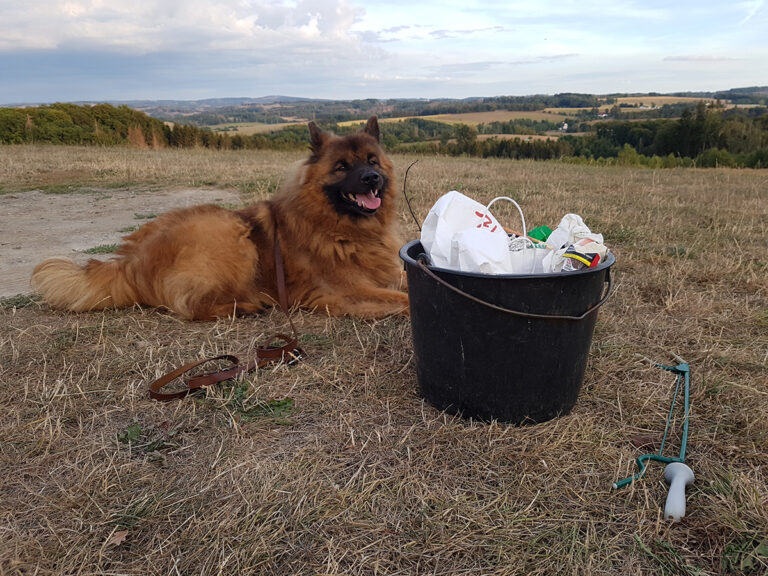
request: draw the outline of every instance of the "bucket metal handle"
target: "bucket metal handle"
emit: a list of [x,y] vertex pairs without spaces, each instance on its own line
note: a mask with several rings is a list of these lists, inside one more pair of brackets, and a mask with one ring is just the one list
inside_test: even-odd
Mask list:
[[417,262],[421,270],[434,280],[445,287],[458,294],[474,302],[495,310],[517,316],[527,318],[578,321],[582,320],[595,311],[606,302],[612,291],[612,281],[610,267],[606,271],[606,276],[605,281],[608,285],[607,289],[603,297],[594,305],[585,312],[579,316],[559,315],[528,313],[520,311],[508,309],[485,301],[465,292],[442,279],[429,269],[425,261],[425,254],[418,255]]

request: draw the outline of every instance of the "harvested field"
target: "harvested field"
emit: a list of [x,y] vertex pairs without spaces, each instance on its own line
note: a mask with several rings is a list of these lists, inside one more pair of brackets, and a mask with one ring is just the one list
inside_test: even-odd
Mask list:
[[[437,411],[419,398],[408,318],[365,321],[302,311],[293,313],[307,357],[295,367],[277,366],[180,402],[160,403],[147,399],[147,382],[188,361],[224,352],[249,357],[271,332],[287,330],[280,313],[210,322],[184,322],[163,311],[139,308],[78,314],[53,311],[29,295],[0,300],[0,574],[326,574],[667,575],[764,574],[768,568],[768,394],[767,171],[577,167],[566,163],[422,157],[409,174],[408,189],[419,219],[442,193],[455,188],[484,202],[503,193],[522,204],[529,226],[555,224],[566,211],[581,214],[593,230],[603,233],[616,255],[614,294],[600,311],[580,398],[571,414],[536,426],[518,427],[464,420]],[[0,147],[0,209],[8,197],[54,191],[85,200],[97,189],[160,191],[194,187],[229,191],[245,202],[270,195],[297,156],[275,153],[40,147]],[[671,364],[675,353],[692,365],[692,409],[687,461],[697,476],[687,494],[688,516],[674,525],[661,519],[667,489],[658,463],[635,485],[613,492],[610,484],[634,471],[634,457],[658,449],[675,379],[637,356]],[[407,239],[417,237],[418,230],[401,202],[401,222]],[[414,157],[395,156],[400,178]],[[667,442],[677,450],[679,417]],[[518,223],[512,212],[497,211],[503,222]],[[92,224],[85,219],[69,233],[86,232]]]
[[551,115],[543,111],[518,111],[496,110],[496,111],[454,114],[443,114],[423,118],[444,122],[451,124],[459,124],[476,125],[481,123],[500,122],[507,122],[518,119],[539,120],[553,121]]
[[306,124],[307,120],[298,120],[294,122],[270,123],[251,122],[235,123],[225,123],[208,127],[214,131],[245,135],[261,134],[279,131],[289,126],[302,125]]
[[[654,106],[659,107],[664,105],[684,103],[694,105],[700,101],[708,103],[714,103],[717,99],[709,98],[686,97],[668,96],[638,96],[636,97],[623,97],[617,98],[617,103],[633,106]],[[727,103],[728,101],[723,102]]]
[[[379,122],[383,124],[390,122],[398,122],[412,118],[417,118],[450,124],[466,124],[472,126],[482,123],[499,122],[507,122],[518,119],[544,120],[556,122],[558,119],[556,115],[543,111],[519,111],[497,110],[495,111],[451,114],[443,114],[423,116],[388,118],[380,118]],[[338,124],[344,126],[363,124],[365,121],[346,121]]]

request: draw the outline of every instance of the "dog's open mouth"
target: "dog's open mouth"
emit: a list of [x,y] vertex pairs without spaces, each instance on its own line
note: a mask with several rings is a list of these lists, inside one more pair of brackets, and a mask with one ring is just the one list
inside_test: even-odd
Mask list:
[[377,189],[373,189],[365,193],[356,193],[358,194],[348,193],[343,195],[344,199],[359,210],[360,212],[370,214],[374,213],[381,206],[381,198],[380,196],[381,190]]
[[324,187],[325,195],[339,213],[353,216],[372,216],[380,210],[384,201],[384,194],[388,187],[388,180],[386,175],[378,171],[368,164],[363,164],[353,169],[344,163],[344,171],[340,168],[334,172],[334,180],[340,176],[339,172],[345,173],[342,179],[330,183]]

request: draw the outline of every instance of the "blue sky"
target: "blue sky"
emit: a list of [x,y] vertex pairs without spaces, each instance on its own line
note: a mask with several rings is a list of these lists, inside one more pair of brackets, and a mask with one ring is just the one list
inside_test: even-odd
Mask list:
[[768,11],[763,0],[717,2],[608,0],[462,1],[431,2],[351,0],[270,1],[266,0],[0,0],[0,104],[87,100],[196,99],[220,97],[280,95],[337,99],[413,97],[430,98],[586,92],[590,93],[715,90],[768,84]]

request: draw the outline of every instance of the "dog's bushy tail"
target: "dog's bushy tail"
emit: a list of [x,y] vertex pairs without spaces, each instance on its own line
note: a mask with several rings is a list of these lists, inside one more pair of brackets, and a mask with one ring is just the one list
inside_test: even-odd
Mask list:
[[134,291],[128,283],[119,260],[104,261],[90,260],[85,266],[81,266],[66,258],[50,258],[37,265],[32,275],[32,286],[51,307],[79,312],[125,306],[134,303],[133,295]]

